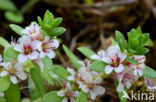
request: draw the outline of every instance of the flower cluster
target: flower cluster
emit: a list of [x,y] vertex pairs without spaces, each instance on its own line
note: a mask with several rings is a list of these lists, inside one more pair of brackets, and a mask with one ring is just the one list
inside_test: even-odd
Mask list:
[[[120,92],[124,90],[124,87],[129,88],[131,87],[133,82],[137,80],[139,77],[143,75],[143,70],[145,67],[145,63],[144,65],[145,59],[146,59],[144,55],[138,55],[128,56],[126,51],[122,53],[119,46],[117,45],[111,45],[106,51],[102,50],[99,51],[98,54],[94,55],[91,56],[92,59],[97,60],[104,61],[102,62],[106,63],[106,64],[104,72],[107,74],[112,74],[114,79],[114,77],[118,80],[119,84],[116,90]],[[132,60],[134,60],[138,63],[133,63],[127,60],[130,58]]]
[[28,59],[31,60],[36,60],[41,58],[45,58],[43,57],[48,56],[50,58],[54,58],[55,56],[55,52],[53,50],[58,48],[59,47],[59,43],[57,39],[53,39],[51,40],[49,36],[45,36],[40,32],[41,28],[38,24],[32,22],[30,26],[27,27],[23,30],[22,31],[23,34],[27,34],[18,39],[18,43],[15,45],[14,49],[20,53],[18,57],[18,61],[21,63],[22,63],[28,60]]
[[72,75],[68,76],[68,80],[70,81],[74,81],[77,85],[78,83],[79,88],[81,89],[86,93],[87,93],[89,97],[93,100],[95,100],[96,96],[104,94],[105,90],[105,88],[99,84],[102,84],[103,80],[100,76],[97,75],[100,74],[94,71],[92,71],[89,69],[90,63],[91,62],[87,61],[87,67],[84,62],[80,61],[79,62],[81,66],[77,72],[76,72],[72,69],[71,68],[67,68],[67,71]]

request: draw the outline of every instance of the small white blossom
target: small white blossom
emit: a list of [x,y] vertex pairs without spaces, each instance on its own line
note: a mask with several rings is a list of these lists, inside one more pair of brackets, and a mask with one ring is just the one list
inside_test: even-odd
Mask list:
[[26,34],[31,37],[31,40],[39,40],[41,36],[40,30],[41,28],[39,25],[33,22],[32,21],[31,25],[27,26],[26,28],[21,31],[22,33]]
[[84,79],[87,79],[82,82],[82,81],[77,82],[79,83],[79,88],[81,88],[85,93],[89,93],[90,96],[92,100],[95,100],[96,96],[101,95],[105,93],[105,88],[103,88],[105,87],[98,85],[102,83],[102,78],[101,77],[97,77],[95,80],[93,77],[90,73],[86,74],[85,75],[86,78]]
[[91,58],[96,60],[100,60],[104,61],[104,59],[106,55],[105,56],[105,51],[104,50],[100,50],[97,55],[92,55]]
[[123,53],[122,54],[118,45],[114,45],[116,46],[111,46],[107,49],[106,54],[103,50],[99,52],[98,51],[98,55],[92,55],[91,57],[94,59],[98,59],[103,61],[109,64],[109,66],[108,64],[105,68],[105,72],[106,74],[110,74],[113,70],[117,73],[119,73],[123,71],[124,69],[124,65],[122,63],[125,59],[127,57],[126,54]]
[[134,75],[140,74],[138,75],[141,76],[143,75],[143,69],[145,68],[145,64],[144,63],[146,59],[147,58],[143,55],[141,56],[137,55],[135,55],[132,57],[138,61],[138,62],[139,63],[135,64],[128,63],[128,67],[133,68],[134,72]]
[[28,60],[26,59],[34,60],[38,58],[38,52],[36,51],[37,47],[37,45],[39,41],[36,40],[32,41],[31,41],[30,37],[26,36],[22,36],[21,39],[20,37],[18,41],[19,43],[15,45],[14,49],[19,52],[21,53],[18,55],[18,61],[22,63],[26,61]]
[[60,102],[68,102],[69,99],[70,101],[71,102],[76,102],[75,99],[76,98],[78,97],[79,93],[79,91],[73,91],[72,92],[70,83],[67,83],[65,89],[61,90],[57,92],[57,95],[61,97],[64,97],[62,101]]
[[128,89],[131,87],[133,82],[137,80],[138,80],[139,76],[135,76],[132,70],[130,68],[120,73],[117,73],[116,76],[119,82],[117,89],[118,92],[120,92],[124,91],[124,87],[126,87]]
[[58,40],[54,39],[55,40],[50,40],[50,37],[48,36],[46,36],[43,42],[39,42],[37,47],[38,47],[39,52],[40,50],[40,56],[39,54],[40,58],[45,58],[43,57],[48,56],[50,58],[54,58],[55,56],[55,51],[54,53],[53,49],[57,49],[59,45],[59,44]]
[[23,67],[21,63],[16,63],[13,67],[12,65],[9,61],[8,63],[3,63],[3,67],[6,69],[0,73],[0,76],[3,77],[7,75],[10,75],[10,79],[12,82],[12,83],[16,84],[18,82],[17,77],[22,80],[24,80],[28,77],[27,76],[23,70]]

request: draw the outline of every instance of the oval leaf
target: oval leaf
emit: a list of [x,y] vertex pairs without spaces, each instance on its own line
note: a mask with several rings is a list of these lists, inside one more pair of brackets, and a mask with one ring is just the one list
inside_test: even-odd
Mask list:
[[152,78],[156,78],[156,71],[151,68],[146,66],[144,70],[142,71],[144,71],[143,74],[144,77]]
[[62,100],[62,98],[57,95],[57,91],[52,91],[48,93],[43,97],[43,102],[61,102]]

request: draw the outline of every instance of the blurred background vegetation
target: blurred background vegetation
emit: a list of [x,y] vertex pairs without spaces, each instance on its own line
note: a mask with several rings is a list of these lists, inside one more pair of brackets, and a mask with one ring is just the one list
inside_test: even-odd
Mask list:
[[[150,51],[147,55],[147,60],[146,64],[156,70],[156,14],[156,0],[0,0],[0,35],[10,41],[12,35],[16,39],[19,37],[10,29],[8,25],[14,23],[24,27],[30,24],[31,21],[37,21],[37,15],[42,17],[47,9],[53,13],[57,17],[62,17],[63,21],[62,25],[68,30],[64,34],[60,36],[62,42],[68,46],[78,57],[85,58],[75,49],[80,46],[84,46],[94,50],[94,51],[98,51],[100,49],[105,49],[111,44],[111,40],[114,36],[115,30],[121,31],[126,37],[128,31],[133,28],[141,27],[143,32],[150,33],[151,41],[149,41],[149,47]],[[104,85],[108,91],[106,93],[101,99],[105,100],[112,102],[117,99],[118,99],[116,91],[112,80],[106,80]],[[57,54],[57,58],[53,61],[57,64],[61,64],[66,67],[71,65],[67,58],[62,50],[61,46]],[[23,91],[23,97],[27,96],[27,90]],[[135,84],[141,86],[144,82],[140,81]],[[2,47],[0,47],[0,51],[2,52]],[[100,100],[96,102],[105,102]]]

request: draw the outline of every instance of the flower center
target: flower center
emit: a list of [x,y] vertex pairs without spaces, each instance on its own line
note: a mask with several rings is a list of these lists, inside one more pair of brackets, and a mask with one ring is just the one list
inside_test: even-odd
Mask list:
[[65,91],[65,96],[68,97],[72,96],[72,92],[71,91],[67,91],[66,93]]
[[116,55],[115,57],[111,59],[112,61],[112,62],[111,66],[114,67],[118,67],[120,63],[120,58]]
[[44,52],[47,52],[47,50],[53,48],[51,45],[52,42],[51,41],[49,42],[45,42],[42,44],[42,48]]
[[86,86],[90,89],[94,88],[93,87],[93,84],[91,83],[90,83]]
[[11,68],[8,72],[10,73],[8,74],[12,74],[11,75],[15,73],[16,72],[14,68]]
[[24,54],[27,55],[31,53],[32,53],[32,47],[29,45],[25,45],[24,48]]

